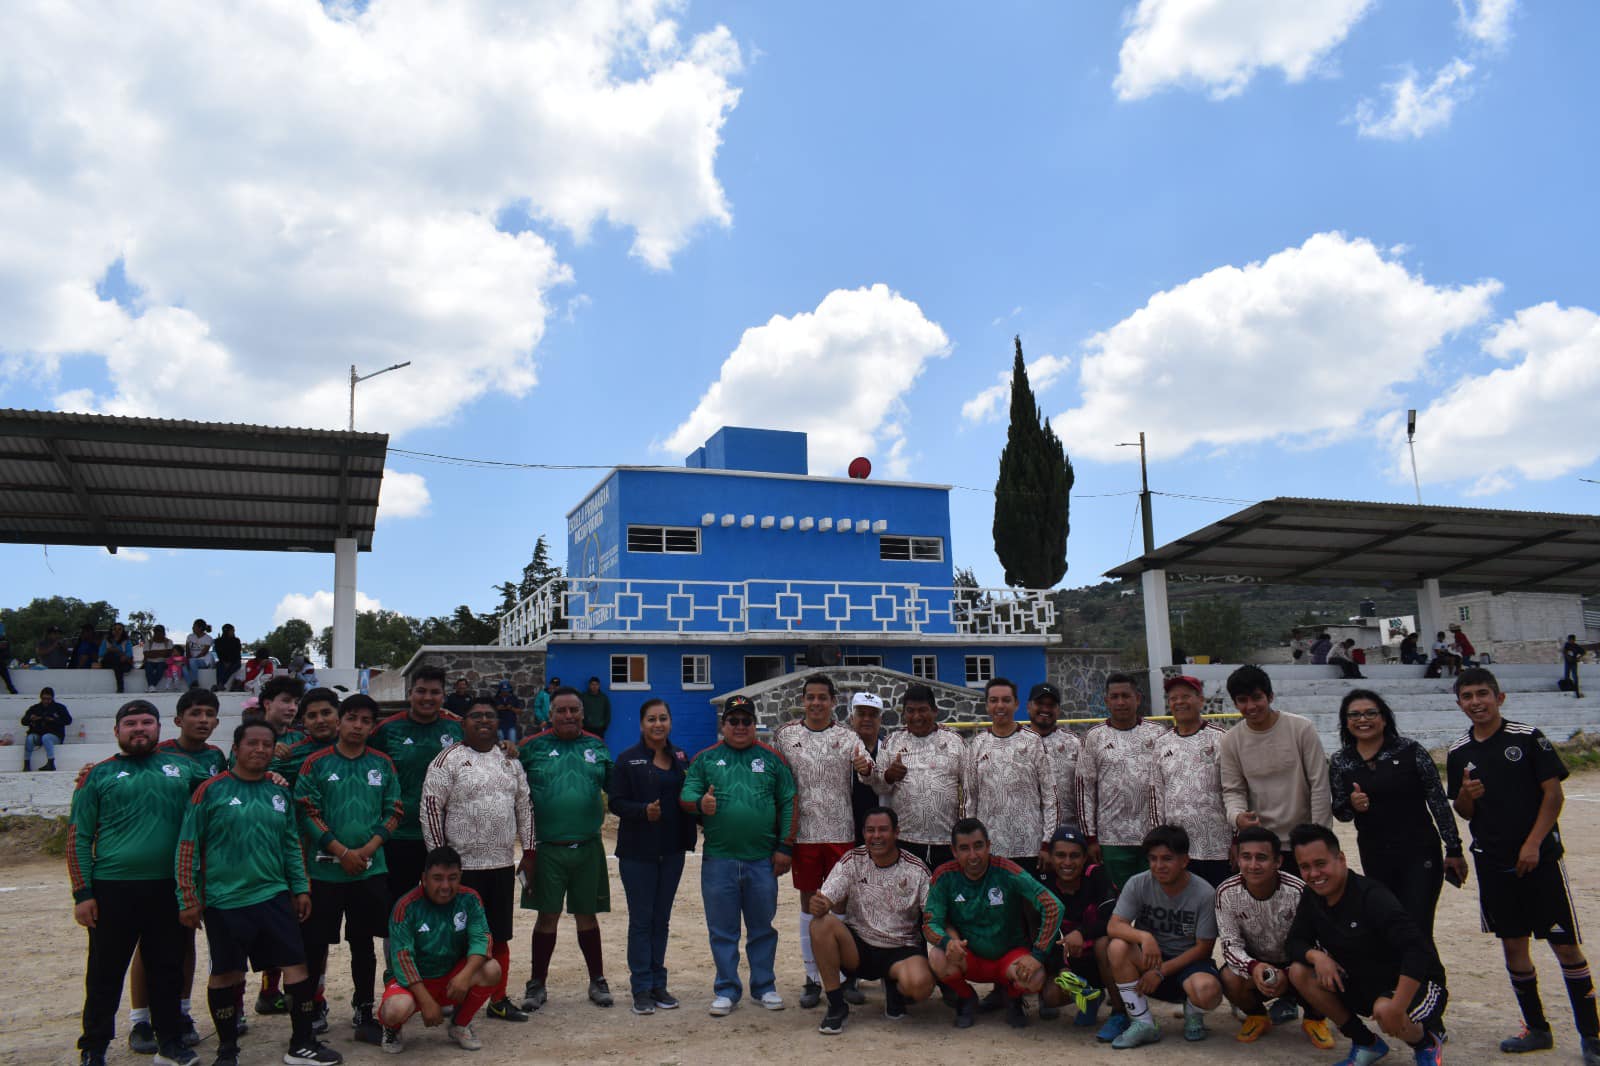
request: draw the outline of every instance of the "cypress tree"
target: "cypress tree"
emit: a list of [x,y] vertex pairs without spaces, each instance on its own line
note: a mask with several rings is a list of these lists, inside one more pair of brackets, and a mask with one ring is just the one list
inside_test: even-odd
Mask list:
[[1014,587],[1051,588],[1067,573],[1066,546],[1069,528],[1069,495],[1075,476],[1062,444],[1040,411],[1027,375],[1020,338],[1016,336],[1007,442],[1000,456],[992,531],[996,555],[1004,568],[1006,584]]

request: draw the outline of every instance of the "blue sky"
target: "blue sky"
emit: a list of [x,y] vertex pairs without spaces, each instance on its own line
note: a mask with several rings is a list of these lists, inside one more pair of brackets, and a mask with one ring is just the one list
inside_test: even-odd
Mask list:
[[[880,475],[989,488],[1004,435],[1004,402],[986,404],[1018,333],[1077,470],[1067,585],[1090,583],[1129,554],[1135,497],[1137,463],[1117,442],[1148,434],[1153,488],[1212,500],[1157,499],[1158,542],[1273,494],[1411,500],[1403,411],[1420,408],[1418,458],[1427,502],[1593,512],[1600,474],[1596,160],[1595,4],[1481,0],[1264,5],[1238,0],[994,4],[971,10],[920,5],[506,4],[386,3],[355,8],[280,0],[240,13],[165,2],[115,17],[27,4],[0,13],[0,172],[15,191],[0,207],[0,405],[341,427],[348,365],[415,364],[362,387],[357,423],[415,451],[555,465],[674,462],[722,422],[808,430],[817,473],[868,454]],[[489,471],[392,456],[374,553],[361,559],[360,591],[384,607],[419,615],[493,605],[492,585],[518,573],[540,531],[553,536],[600,471]],[[3,546],[11,602],[56,592],[154,610],[167,621],[230,620],[251,637],[289,614],[327,612],[331,558]],[[953,559],[998,584],[985,491],[955,491]]]

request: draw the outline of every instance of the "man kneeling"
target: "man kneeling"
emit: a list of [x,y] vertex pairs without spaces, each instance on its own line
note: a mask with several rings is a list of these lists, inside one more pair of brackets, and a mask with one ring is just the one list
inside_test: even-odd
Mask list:
[[885,993],[885,1016],[893,1021],[905,1017],[905,1004],[929,998],[935,984],[920,927],[931,875],[919,858],[898,848],[898,816],[894,810],[876,806],[866,813],[862,831],[865,843],[839,859],[810,902],[812,947],[829,1007],[818,1031],[829,1036],[841,1032],[849,1013],[840,974],[863,980],[883,980]]
[[400,1029],[413,1014],[421,1013],[425,1026],[432,1028],[444,1023],[444,1003],[456,1005],[448,1035],[464,1050],[479,1050],[482,1045],[470,1026],[472,1019],[501,980],[500,964],[490,958],[492,944],[485,911],[478,893],[461,885],[461,858],[453,848],[441,845],[426,855],[422,883],[397,901],[390,918],[388,948],[390,970],[394,976],[385,989],[380,1006],[384,1051],[397,1052],[402,1048]]
[[[1019,1028],[1028,1024],[1021,997],[1041,991],[1045,977],[1044,962],[1058,938],[1062,907],[1056,896],[1009,859],[990,855],[988,829],[976,818],[962,818],[952,826],[952,848],[955,858],[934,872],[924,913],[923,932],[930,945],[929,962],[934,975],[957,994],[957,1028],[973,1026],[978,1002],[970,982],[992,984],[1009,994],[1008,1024]],[[1035,936],[1028,936],[1029,922],[1034,919]]]
[[1433,1066],[1442,1061],[1442,1018],[1447,1000],[1444,971],[1433,945],[1386,886],[1350,871],[1335,834],[1324,826],[1308,824],[1293,829],[1290,840],[1303,877],[1311,891],[1303,895],[1288,936],[1287,953],[1291,960],[1290,979],[1305,1004],[1320,1011],[1354,1042],[1350,1054],[1338,1066],[1369,1066],[1385,1056],[1389,1047],[1360,1020],[1361,1014],[1373,1017],[1387,1034],[1405,1040],[1413,1049],[1417,1066]]

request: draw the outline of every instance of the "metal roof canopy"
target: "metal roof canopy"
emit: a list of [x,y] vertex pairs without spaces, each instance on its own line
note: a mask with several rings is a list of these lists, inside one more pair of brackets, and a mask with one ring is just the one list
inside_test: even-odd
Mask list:
[[204,549],[336,552],[336,542],[354,540],[359,551],[370,551],[387,448],[387,434],[382,434],[0,409],[0,542],[87,545]]
[[1274,584],[1424,586],[1427,581],[1490,591],[1586,593],[1600,589],[1600,516],[1352,501],[1279,498],[1260,502],[1106,572],[1108,577],[1133,579],[1150,569],[1177,575],[1253,577]]

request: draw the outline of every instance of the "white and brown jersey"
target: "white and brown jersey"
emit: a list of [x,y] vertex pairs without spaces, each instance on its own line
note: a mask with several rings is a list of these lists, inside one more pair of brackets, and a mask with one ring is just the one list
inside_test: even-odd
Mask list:
[[1225,860],[1229,858],[1233,833],[1227,816],[1221,788],[1219,742],[1226,731],[1208,722],[1187,738],[1171,728],[1156,738],[1150,790],[1151,817],[1154,824],[1171,824],[1183,827],[1190,836],[1190,858],[1202,860]]
[[1053,770],[1041,738],[1031,730],[1020,727],[1004,738],[988,730],[979,731],[967,745],[965,813],[982,821],[989,832],[991,853],[1008,858],[1034,858],[1059,823]]
[[535,846],[527,777],[518,759],[507,755],[497,747],[481,753],[463,742],[447,746],[429,765],[421,789],[420,818],[425,844],[430,849],[447,844],[461,854],[463,869],[492,869],[518,865],[525,851]]
[[887,866],[877,866],[865,847],[857,847],[835,864],[823,884],[820,892],[836,905],[844,903],[843,920],[867,944],[881,948],[916,947],[923,943],[921,922],[931,876],[926,866],[911,853],[900,851],[898,861]]
[[1240,875],[1235,875],[1222,882],[1216,893],[1216,918],[1224,965],[1242,977],[1249,978],[1251,965],[1258,962],[1280,967],[1287,965],[1287,938],[1306,886],[1305,882],[1293,875],[1279,872],[1277,889],[1266,900],[1259,899],[1250,892]]
[[1096,725],[1085,735],[1076,773],[1080,830],[1103,845],[1138,846],[1151,825],[1149,793],[1156,739],[1164,730],[1153,723],[1141,722],[1129,729],[1118,729],[1107,723]]
[[[961,815],[961,798],[965,790],[966,742],[953,730],[940,726],[921,738],[903,730],[887,736],[880,744],[871,783],[884,805],[895,809],[899,822],[899,838],[910,843],[949,845],[953,824]],[[883,774],[898,757],[907,770],[905,776],[893,784],[884,781]]]
[[856,775],[853,762],[857,755],[868,756],[864,746],[853,731],[837,721],[820,730],[811,730],[801,718],[782,725],[775,734],[773,745],[785,759],[795,779],[797,788],[796,843],[847,843],[855,840],[852,800],[852,790]]
[[1068,729],[1058,727],[1048,734],[1039,733],[1053,770],[1059,824],[1078,826],[1076,779],[1077,766],[1082,752],[1082,741]]

